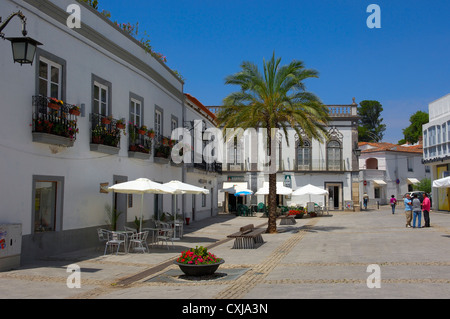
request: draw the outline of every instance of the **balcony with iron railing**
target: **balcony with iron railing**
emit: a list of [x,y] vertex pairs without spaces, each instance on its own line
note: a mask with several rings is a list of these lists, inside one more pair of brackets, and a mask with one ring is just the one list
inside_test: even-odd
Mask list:
[[121,130],[125,129],[124,119],[120,119],[120,120],[112,118],[112,116],[106,116],[101,114],[95,113],[90,113],[91,129],[91,133],[90,150],[93,151],[109,154],[118,154],[120,148]]
[[194,170],[197,170],[204,173],[216,173],[221,174],[222,172],[222,163],[215,161],[211,163],[209,163],[204,160],[202,162],[198,163],[187,163],[186,165],[188,173],[189,172],[194,172]]
[[149,159],[151,154],[152,142],[154,135],[153,130],[148,130],[146,126],[138,126],[132,123],[128,123],[129,142],[128,155],[129,157],[143,159]]
[[[314,159],[309,162],[305,162],[299,163],[295,160],[291,160],[281,161],[277,159],[276,164],[276,172],[341,172],[349,170],[349,165],[347,165],[346,160],[338,160],[328,161],[328,162],[324,159]],[[248,171],[261,172],[266,171],[270,169],[270,164],[264,163],[251,163],[245,160],[245,163],[223,163],[224,172],[244,172]]]
[[39,95],[40,96],[33,96],[32,103],[33,107],[32,120],[32,137],[34,142],[70,147],[74,145],[78,131],[77,124],[77,117],[80,113],[80,109],[78,106],[69,104],[59,100]]
[[166,164],[170,162],[172,149],[176,142],[173,140],[169,138],[162,135],[156,135],[154,139],[155,146],[154,149],[154,162],[157,163],[162,164]]

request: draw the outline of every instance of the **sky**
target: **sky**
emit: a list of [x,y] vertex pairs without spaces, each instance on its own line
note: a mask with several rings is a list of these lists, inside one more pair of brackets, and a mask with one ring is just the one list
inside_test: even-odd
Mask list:
[[[287,64],[293,60],[303,61],[306,68],[316,69],[319,73],[319,78],[307,79],[305,83],[307,90],[317,95],[324,104],[351,104],[354,96],[357,103],[363,100],[378,100],[384,108],[381,117],[386,127],[383,142],[397,143],[403,136],[402,130],[410,124],[409,117],[418,111],[428,112],[428,104],[450,92],[450,0],[368,0],[325,0],[315,1],[293,0],[189,0],[166,0],[162,1],[146,0],[99,0],[99,9],[110,11],[112,21],[139,23],[139,34],[147,33],[154,50],[164,55],[170,68],[178,71],[185,79],[184,92],[191,94],[206,106],[221,105],[224,98],[232,92],[239,90],[236,86],[225,85],[224,80],[226,76],[239,72],[242,61],[251,61],[261,68],[264,59],[269,60],[273,53],[282,59],[280,64]],[[377,4],[380,9],[381,28],[368,28],[367,21],[374,11],[367,12],[369,4]]]

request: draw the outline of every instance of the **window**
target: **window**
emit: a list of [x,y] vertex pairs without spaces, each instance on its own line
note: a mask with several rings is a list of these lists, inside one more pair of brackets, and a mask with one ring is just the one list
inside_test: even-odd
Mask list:
[[134,124],[139,127],[140,126],[142,125],[142,105],[141,101],[139,101],[133,98],[131,98],[130,103],[130,122]]
[[442,142],[444,142],[444,144],[447,140],[446,126],[448,125],[444,124],[442,126]]
[[52,97],[58,99],[62,99],[62,66],[43,57],[39,57],[39,62],[38,91],[39,95],[47,97]]
[[409,157],[407,159],[407,168],[409,172],[412,172],[413,170],[413,158]]
[[155,109],[155,127],[154,129],[155,133],[155,137],[159,140],[161,140],[162,132],[162,110],[161,112],[158,108],[156,111]]
[[97,82],[94,82],[94,92],[93,109],[93,113],[100,114],[104,116],[108,116],[108,87]]
[[380,187],[374,187],[374,198],[381,198],[381,192]]
[[63,185],[64,177],[38,176],[33,176],[33,203],[32,212],[33,230],[35,233],[46,232],[52,232],[61,230],[60,224],[62,219],[61,204],[63,189]]
[[310,142],[305,140],[301,146],[300,143],[297,146],[297,169],[300,170],[310,170],[311,168],[311,146]]
[[437,143],[440,144],[441,142],[441,127],[439,124],[437,127]]
[[171,122],[171,132],[173,132],[177,127],[178,129],[178,122],[176,118],[174,117],[172,117]]
[[327,166],[328,170],[341,170],[341,151],[340,144],[338,141],[332,140],[327,145]]
[[206,194],[202,194],[202,207],[206,207]]
[[98,114],[104,117],[111,115],[111,95],[112,87],[111,83],[96,76],[92,75],[92,114]]

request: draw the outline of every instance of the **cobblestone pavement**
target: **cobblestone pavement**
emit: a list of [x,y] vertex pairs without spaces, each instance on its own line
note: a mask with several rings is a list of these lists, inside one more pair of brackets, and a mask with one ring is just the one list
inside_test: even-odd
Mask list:
[[[382,298],[450,298],[450,214],[445,212],[431,212],[431,228],[405,228],[405,217],[401,210],[392,215],[389,208],[360,212],[332,212],[328,215],[297,220],[297,224],[288,226],[278,225],[278,234],[263,234],[264,243],[254,249],[232,250],[233,242],[225,237],[243,226],[250,223],[265,228],[267,219],[262,217],[237,217],[229,215],[220,215],[185,227],[185,236],[171,246],[151,247],[150,253],[141,254],[135,253],[103,256],[103,246],[91,250],[61,255],[13,270],[0,273],[0,287],[10,287],[2,290],[1,298],[90,299],[242,299],[355,298],[359,299]],[[196,245],[208,247],[211,252],[225,259],[225,263],[219,269],[217,278],[199,281],[183,279],[180,272],[173,262],[180,252]],[[67,280],[71,273],[66,271],[70,265],[80,266],[81,288],[68,288]],[[379,274],[381,288],[369,288],[368,279]]]

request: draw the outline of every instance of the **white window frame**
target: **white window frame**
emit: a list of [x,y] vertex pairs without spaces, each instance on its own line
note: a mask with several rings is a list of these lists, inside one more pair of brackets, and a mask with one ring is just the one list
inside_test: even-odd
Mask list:
[[143,121],[142,115],[143,115],[142,103],[141,101],[131,97],[130,102],[130,122],[134,124],[139,127],[142,125]]
[[[108,116],[109,110],[109,87],[96,81],[94,81],[94,88],[93,99],[94,103],[93,108],[93,113],[95,113],[100,114],[104,116]],[[102,90],[105,91],[106,100],[105,102],[101,102]],[[95,87],[96,85],[99,89],[99,94],[98,99],[96,98],[95,93]],[[95,101],[98,101],[98,110],[95,110]],[[105,112],[102,112],[102,108],[101,105],[104,104],[105,106]]]
[[[58,99],[62,99],[62,75],[63,69],[61,64],[52,61],[44,57],[40,56],[39,59],[39,63],[38,70],[39,68],[38,76],[38,80],[45,80],[47,83],[47,87],[45,96],[48,97],[52,97]],[[59,70],[58,75],[58,83],[52,82],[51,73],[51,69],[52,67],[56,68]],[[41,77],[40,72],[40,64],[41,62],[47,64],[47,73],[46,78]],[[51,85],[53,84],[57,84],[58,86],[58,96],[51,96]],[[39,84],[39,91],[40,89],[40,82]]]
[[161,138],[162,134],[162,116],[163,116],[161,111],[157,110],[155,110],[155,126],[154,130],[155,132],[155,136],[159,139]]

